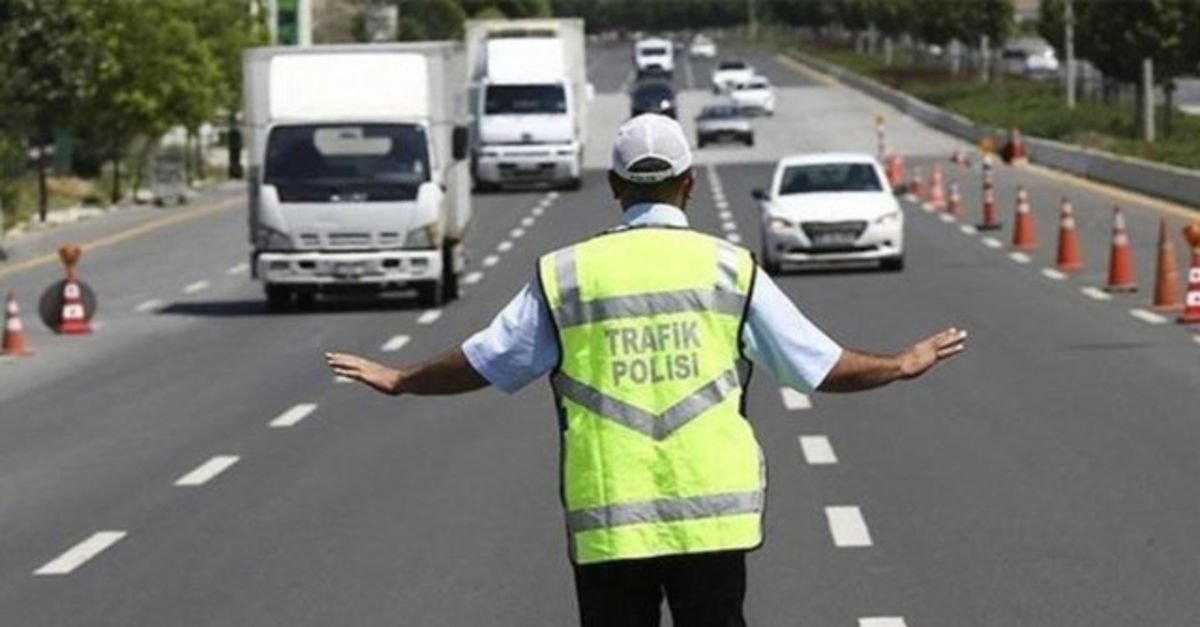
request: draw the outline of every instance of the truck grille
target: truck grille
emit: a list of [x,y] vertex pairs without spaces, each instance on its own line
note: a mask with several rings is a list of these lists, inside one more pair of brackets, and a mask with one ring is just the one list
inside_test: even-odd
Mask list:
[[354,247],[359,248],[371,246],[371,235],[368,233],[331,233],[327,235],[328,245],[332,248],[350,248]]

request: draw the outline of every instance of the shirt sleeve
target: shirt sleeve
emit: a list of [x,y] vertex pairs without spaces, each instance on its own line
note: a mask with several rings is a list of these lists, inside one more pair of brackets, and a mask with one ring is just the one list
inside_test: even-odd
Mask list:
[[540,290],[535,282],[530,282],[501,310],[488,327],[474,334],[463,343],[462,349],[471,366],[492,385],[508,393],[514,393],[533,381],[548,374],[559,361],[559,349],[552,321]]
[[756,275],[743,336],[744,354],[752,362],[768,371],[778,382],[798,390],[814,390],[819,386],[842,355],[842,348],[802,314],[771,278],[760,268],[756,268]]

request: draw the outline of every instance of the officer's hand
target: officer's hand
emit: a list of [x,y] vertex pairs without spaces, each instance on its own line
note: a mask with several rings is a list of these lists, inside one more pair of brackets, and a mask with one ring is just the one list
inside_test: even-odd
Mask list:
[[965,349],[966,331],[951,327],[932,336],[912,346],[900,355],[900,365],[903,378],[910,379],[922,375],[942,360],[948,359],[961,352]]
[[358,356],[342,353],[330,352],[325,355],[327,365],[332,369],[335,374],[356,381],[363,383],[383,393],[394,395],[399,393],[400,371]]

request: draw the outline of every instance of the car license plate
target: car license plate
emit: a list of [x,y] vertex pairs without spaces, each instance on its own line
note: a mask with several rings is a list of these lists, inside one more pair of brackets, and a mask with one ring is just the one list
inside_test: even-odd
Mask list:
[[338,262],[333,265],[333,275],[340,277],[353,278],[361,276],[366,273],[366,266],[365,262],[360,261],[356,262]]
[[856,238],[855,234],[850,232],[829,232],[825,233],[815,234],[813,238],[813,245],[823,247],[830,247],[847,245],[855,243]]

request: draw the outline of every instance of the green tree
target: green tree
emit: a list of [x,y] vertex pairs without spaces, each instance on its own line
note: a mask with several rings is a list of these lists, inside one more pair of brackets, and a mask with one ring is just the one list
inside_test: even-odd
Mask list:
[[84,0],[0,0],[0,65],[4,78],[0,82],[0,102],[5,103],[3,113],[7,118],[9,128],[19,132],[24,129],[31,131],[34,144],[39,148],[36,163],[38,175],[38,207],[40,219],[44,221],[48,204],[46,151],[41,148],[51,141],[54,129],[67,126],[75,113],[86,84],[85,67],[91,48],[87,33],[89,6]]
[[399,39],[403,41],[460,39],[463,35],[463,23],[468,16],[462,5],[454,0],[407,0],[400,3]]

